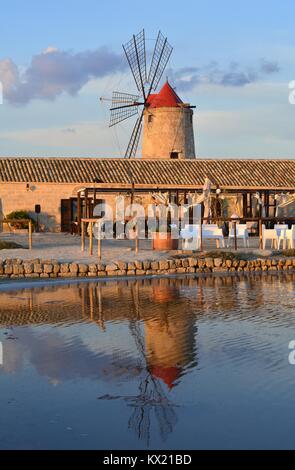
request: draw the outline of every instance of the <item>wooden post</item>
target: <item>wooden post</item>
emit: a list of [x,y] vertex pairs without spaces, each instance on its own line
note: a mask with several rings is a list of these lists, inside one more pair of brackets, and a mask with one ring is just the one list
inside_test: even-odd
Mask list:
[[243,191],[243,217],[246,218],[248,217],[248,205],[247,192],[245,191]]
[[89,238],[90,236],[89,243],[89,251],[90,257],[93,253],[93,223],[91,222],[89,222]]
[[268,217],[269,217],[269,209],[270,193],[268,189],[266,192],[265,190],[265,216]]
[[93,206],[92,215],[93,217],[93,212],[96,205],[96,188],[94,188],[93,201]]
[[89,212],[89,206],[88,202],[89,204],[88,197],[88,190],[86,187],[85,192],[85,217],[88,218],[90,217]]
[[29,248],[31,251],[32,247],[32,222],[33,221],[29,220]]
[[136,234],[135,243],[135,253],[138,254],[139,248],[139,240],[137,235]]
[[81,251],[84,252],[85,248],[85,225],[83,220],[82,219],[81,226]]
[[78,191],[77,196],[77,217],[79,232],[78,232],[80,235],[81,231],[81,220],[82,216],[81,211],[81,193],[82,192]]
[[98,259],[101,260],[101,242],[100,233],[97,241],[98,243]]
[[202,252],[203,248],[203,240],[202,227],[203,223],[202,222],[202,218],[201,216],[200,223],[200,248]]
[[261,250],[263,246],[262,233],[262,219],[260,216],[259,223],[259,247]]
[[233,222],[234,226],[234,247],[236,251],[237,249],[237,226],[236,228],[237,222],[235,221]]

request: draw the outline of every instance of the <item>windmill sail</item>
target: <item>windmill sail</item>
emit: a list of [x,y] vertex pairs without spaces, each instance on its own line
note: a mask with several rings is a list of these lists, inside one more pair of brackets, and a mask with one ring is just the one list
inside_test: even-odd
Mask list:
[[109,128],[128,118],[138,113],[138,106],[141,104],[137,101],[139,100],[139,95],[134,95],[126,93],[114,91],[112,97],[112,104],[110,110],[111,114],[110,115],[110,121]]
[[126,148],[125,158],[130,158],[135,157],[138,146],[139,140],[141,133],[142,129],[142,125],[143,111],[141,115],[139,118],[138,118],[134,127],[133,130],[127,149]]
[[151,91],[156,89],[172,52],[172,48],[165,37],[159,31],[153,53],[148,76],[147,78],[146,54],[145,33],[143,29],[139,34],[133,35],[132,39],[123,46],[124,51],[136,84],[139,94],[132,94],[114,91],[112,97],[112,102],[110,110],[110,119],[109,128],[137,114],[142,109],[140,116],[138,117],[132,132],[131,137],[126,150],[125,158],[135,157],[142,128],[142,122],[145,108],[149,107],[149,98]]
[[159,82],[162,76],[173,49],[172,46],[168,43],[167,38],[164,37],[160,31],[159,31],[156,43],[154,50],[148,77],[148,83],[150,83],[150,91],[156,89]]
[[131,40],[123,46],[125,53],[133,75],[138,90],[145,98],[145,92],[144,85],[146,82],[146,61],[145,38],[145,34],[143,29],[139,34],[133,36]]

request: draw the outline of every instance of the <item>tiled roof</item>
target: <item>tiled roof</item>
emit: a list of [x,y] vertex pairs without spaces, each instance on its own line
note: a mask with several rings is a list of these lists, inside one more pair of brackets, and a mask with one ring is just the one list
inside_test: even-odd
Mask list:
[[57,183],[78,183],[93,184],[96,178],[102,183],[115,185],[130,184],[132,179],[135,185],[142,185],[152,187],[178,186],[183,187],[202,187],[206,175],[215,183],[225,188],[254,188],[295,189],[295,160],[253,159],[229,159],[157,160],[110,158],[1,158],[0,159],[0,182]]

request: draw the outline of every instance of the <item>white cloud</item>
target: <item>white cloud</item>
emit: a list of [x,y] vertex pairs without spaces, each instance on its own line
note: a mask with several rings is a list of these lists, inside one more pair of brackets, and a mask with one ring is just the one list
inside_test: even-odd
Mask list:
[[127,64],[122,59],[122,54],[118,54],[111,51],[104,46],[92,51],[86,51],[75,53],[71,51],[63,51],[51,46],[44,51],[32,57],[30,65],[23,71],[10,59],[5,59],[0,61],[0,80],[2,81],[6,100],[11,103],[20,105],[28,103],[34,99],[38,99],[53,100],[64,92],[74,96],[91,79],[97,77],[103,77],[114,73],[119,70],[124,70]]
[[243,87],[262,80],[264,78],[269,75],[279,72],[280,69],[277,61],[271,61],[264,58],[259,61],[251,65],[246,67],[236,62],[232,62],[226,67],[220,66],[217,62],[213,61],[204,66],[191,66],[173,70],[173,69],[168,70],[168,72],[174,85],[176,86],[178,90],[188,91],[196,89],[199,86],[203,84],[216,85],[220,85],[224,87]]
[[59,51],[58,50],[58,48],[52,46],[48,46],[43,52],[43,54],[49,54],[55,52]]
[[0,60],[0,79],[2,83],[4,92],[10,93],[12,89],[16,86],[19,80],[19,72],[17,66],[10,60],[12,59],[2,59],[4,60]]

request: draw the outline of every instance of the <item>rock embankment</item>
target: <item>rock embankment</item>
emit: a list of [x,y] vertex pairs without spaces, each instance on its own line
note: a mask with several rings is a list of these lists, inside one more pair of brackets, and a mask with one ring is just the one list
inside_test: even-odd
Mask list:
[[263,272],[286,271],[290,271],[295,270],[295,258],[266,259],[244,260],[224,260],[221,258],[207,258],[186,257],[182,258],[154,260],[147,260],[143,261],[137,260],[131,262],[117,261],[107,264],[101,262],[95,263],[68,263],[62,262],[52,259],[47,260],[37,259],[30,260],[12,259],[8,259],[0,260],[0,279],[31,278],[62,278],[85,277],[135,276],[195,273],[214,273],[218,274],[231,273]]

